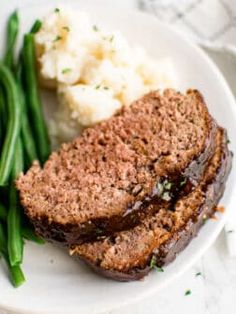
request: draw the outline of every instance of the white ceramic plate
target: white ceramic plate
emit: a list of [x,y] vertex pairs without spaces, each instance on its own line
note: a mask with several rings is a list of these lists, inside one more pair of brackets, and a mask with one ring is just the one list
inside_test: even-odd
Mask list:
[[[145,280],[140,282],[122,283],[109,280],[98,276],[85,266],[71,259],[65,251],[51,245],[38,246],[30,243],[26,245],[23,268],[27,279],[26,283],[18,289],[14,289],[9,282],[4,266],[0,264],[0,308],[10,313],[37,313],[41,314],[52,313],[70,314],[75,313],[86,314],[107,312],[120,306],[144,297],[161,289],[183,273],[188,268],[199,259],[216,238],[223,226],[228,212],[233,205],[230,196],[236,193],[234,168],[228,181],[225,195],[221,202],[226,208],[226,213],[219,216],[218,221],[210,221],[203,227],[198,236],[178,257],[175,262],[165,268],[165,273],[152,272]],[[236,109],[233,97],[224,79],[216,67],[200,49],[184,39],[177,33],[151,16],[135,12],[121,12],[103,7],[88,7],[94,1],[77,1],[76,6],[80,8],[85,7],[94,19],[95,23],[108,25],[109,28],[119,29],[129,38],[131,42],[143,45],[150,54],[157,58],[167,56],[171,57],[178,73],[179,87],[182,91],[189,87],[198,88],[203,94],[213,115],[221,125],[227,127],[231,141],[231,148],[235,151],[236,140],[235,139]],[[48,8],[38,1],[38,5],[22,8],[21,12],[22,32],[28,30],[34,20],[41,17]],[[0,28],[2,32],[7,16],[3,16],[0,20],[2,24]],[[51,102],[46,96],[45,102]],[[55,3],[50,0],[50,4]]]

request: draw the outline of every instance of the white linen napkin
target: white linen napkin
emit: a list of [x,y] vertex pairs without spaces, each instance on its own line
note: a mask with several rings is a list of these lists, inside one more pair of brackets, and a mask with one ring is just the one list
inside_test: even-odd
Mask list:
[[236,17],[236,0],[140,0],[140,4],[141,8],[154,14],[161,20],[171,24],[176,28],[186,34],[197,43],[204,46],[210,47],[213,49],[225,49],[236,54],[236,25],[235,21]]
[[[193,40],[198,44],[202,46],[218,64],[236,97],[236,0],[139,0],[140,8],[156,15],[158,19],[170,24]],[[225,225],[225,232],[228,251],[231,256],[236,256],[236,210],[232,210]],[[235,207],[236,205],[236,196],[235,198]]]

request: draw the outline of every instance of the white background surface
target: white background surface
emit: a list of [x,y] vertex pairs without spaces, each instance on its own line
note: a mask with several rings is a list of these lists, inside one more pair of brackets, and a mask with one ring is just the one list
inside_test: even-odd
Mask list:
[[[188,271],[173,284],[157,294],[131,306],[127,306],[117,311],[113,311],[108,314],[147,314],[157,313],[166,314],[174,313],[206,314],[236,314],[236,258],[230,258],[225,245],[224,233],[223,232],[216,242],[195,266]],[[219,53],[211,53],[211,55],[217,63],[229,81],[230,85],[235,88],[236,84],[236,65],[230,57],[225,58]],[[136,0],[93,0],[98,2],[102,5],[106,4],[110,4],[129,8],[136,7]],[[35,1],[31,0],[17,0],[6,1],[0,0],[0,9],[7,6],[12,10],[18,5],[22,6]],[[191,289],[191,295],[185,296],[185,291]],[[201,276],[195,276],[197,272],[202,272]],[[42,4],[45,1],[41,0]]]

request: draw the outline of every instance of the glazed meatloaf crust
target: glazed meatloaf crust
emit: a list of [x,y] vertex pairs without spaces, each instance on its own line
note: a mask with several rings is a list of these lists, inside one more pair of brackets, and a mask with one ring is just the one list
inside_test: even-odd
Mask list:
[[219,129],[216,140],[217,146],[213,157],[209,163],[198,187],[188,194],[179,198],[171,209],[167,206],[162,208],[154,215],[143,220],[141,224],[132,229],[117,233],[112,236],[102,239],[93,243],[85,243],[81,245],[71,247],[70,254],[74,256],[78,256],[87,263],[94,269],[105,276],[121,281],[136,280],[145,276],[155,264],[160,267],[169,263],[174,260],[176,256],[189,242],[197,233],[200,227],[214,212],[216,206],[223,192],[226,179],[231,166],[231,155],[226,146],[226,137],[223,130]]
[[173,90],[166,90],[162,92],[152,92],[122,110],[112,118],[84,131],[81,137],[68,144],[63,144],[59,152],[53,153],[42,169],[36,162],[27,173],[18,179],[17,184],[22,204],[37,232],[45,238],[67,244],[81,243],[95,238],[102,235],[108,235],[116,230],[123,230],[137,225],[148,210],[155,210],[155,206],[147,206],[151,203],[157,203],[161,200],[169,201],[174,197],[185,182],[196,185],[203,172],[206,162],[212,155],[216,130],[216,125],[209,113],[202,97],[197,90],[189,90],[185,95]]

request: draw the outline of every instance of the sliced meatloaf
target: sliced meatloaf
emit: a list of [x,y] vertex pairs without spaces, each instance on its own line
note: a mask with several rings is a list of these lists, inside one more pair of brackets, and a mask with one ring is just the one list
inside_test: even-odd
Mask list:
[[141,224],[129,230],[117,233],[111,236],[92,243],[86,243],[71,247],[70,254],[74,256],[78,256],[85,261],[98,272],[108,277],[118,280],[124,281],[140,279],[150,271],[156,265],[160,267],[171,262],[196,234],[200,227],[208,217],[212,215],[224,189],[225,181],[231,165],[231,153],[227,150],[225,132],[220,128],[217,135],[217,146],[213,157],[209,163],[199,185],[193,191],[186,195],[180,197],[172,207],[166,206],[162,208],[154,215],[143,220]]
[[62,145],[60,150],[52,154],[42,169],[36,162],[27,173],[18,179],[17,184],[22,204],[28,216],[39,234],[46,238],[66,243],[79,243],[97,236],[132,227],[139,223],[143,213],[147,214],[146,209],[152,210],[156,208],[147,205],[163,200],[169,202],[186,181],[194,185],[198,182],[201,176],[206,162],[212,155],[216,126],[214,121],[209,114],[203,99],[199,92],[195,90],[189,90],[185,95],[173,90],[166,90],[162,93],[157,91],[148,94],[110,119],[84,131],[82,136],[70,143]]

